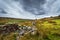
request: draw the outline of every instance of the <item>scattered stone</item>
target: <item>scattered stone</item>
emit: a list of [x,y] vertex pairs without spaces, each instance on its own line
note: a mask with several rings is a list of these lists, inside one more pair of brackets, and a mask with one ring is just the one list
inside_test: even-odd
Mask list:
[[8,24],[4,25],[4,26],[0,28],[0,33],[4,33],[3,34],[12,32],[16,32],[17,31],[19,35],[20,36],[24,36],[24,34],[32,33],[30,34],[35,35],[37,31],[37,28],[36,27],[24,26],[20,26],[16,24]]
[[0,33],[8,33],[13,32],[17,30],[19,30],[18,25],[16,24],[6,24],[8,25],[4,25],[2,28],[1,26],[2,30],[1,28]]

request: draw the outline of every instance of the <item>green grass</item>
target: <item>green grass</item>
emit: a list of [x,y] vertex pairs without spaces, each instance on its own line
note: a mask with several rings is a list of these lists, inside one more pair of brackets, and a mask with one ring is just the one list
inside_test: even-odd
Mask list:
[[[48,18],[46,19],[47,18],[43,19],[43,20],[39,19],[35,21],[36,23],[35,25],[37,27],[38,30],[37,31],[38,31],[38,35],[36,34],[36,35],[30,35],[30,34],[28,34],[21,38],[20,40],[60,40],[60,19],[57,17],[57,18],[54,18],[52,17],[52,19],[51,18]],[[22,23],[22,22],[24,23],[27,22],[29,25],[30,23],[28,23],[29,21],[32,21],[33,22],[32,20],[15,20],[15,19],[12,20],[12,19],[4,19],[4,20],[3,19],[0,21],[0,24],[2,23],[2,24],[5,24],[5,23],[14,23],[15,22],[15,23]],[[12,34],[10,34],[4,37],[4,40],[7,36],[10,37],[12,39],[15,40],[15,38],[16,36],[12,35]],[[12,36],[10,37],[10,35]],[[6,20],[4,21],[4,20]],[[32,23],[31,23],[32,24]],[[25,25],[25,24],[24,24]],[[1,38],[1,37],[0,37]],[[9,39],[8,39],[9,40]]]

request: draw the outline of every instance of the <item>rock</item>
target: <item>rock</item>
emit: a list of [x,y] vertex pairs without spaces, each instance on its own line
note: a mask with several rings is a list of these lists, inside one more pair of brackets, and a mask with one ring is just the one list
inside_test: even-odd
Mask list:
[[32,27],[27,27],[27,30],[32,30]]
[[27,27],[23,27],[23,30],[27,30]]
[[24,35],[25,31],[24,30],[20,30],[19,35]]
[[31,35],[36,35],[37,33],[37,31],[33,31],[32,30]]
[[18,25],[16,24],[6,24],[8,25],[4,25],[1,31],[3,31],[0,33],[5,33],[14,32],[18,30],[19,30]]

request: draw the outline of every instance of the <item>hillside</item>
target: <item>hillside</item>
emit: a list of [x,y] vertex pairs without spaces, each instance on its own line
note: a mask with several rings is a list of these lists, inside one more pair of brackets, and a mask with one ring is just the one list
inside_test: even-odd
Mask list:
[[[34,20],[23,20],[19,19],[21,20],[13,19],[8,19],[4,18],[6,19],[2,18],[4,19],[0,18],[0,23],[1,25],[8,24],[12,23],[13,25],[15,23],[21,26],[23,25],[33,27],[34,25],[37,29],[37,33],[33,35],[32,35],[29,33],[20,38],[17,39],[20,40],[60,40],[60,16],[55,16],[57,17],[52,17],[40,19]],[[16,37],[17,35],[18,37],[18,34],[14,34],[14,32],[10,32],[12,33],[5,35],[1,34],[0,36],[0,40],[17,40]],[[34,23],[36,24],[33,24]],[[17,33],[17,32],[16,31],[16,33]]]
[[22,19],[14,18],[10,18],[6,17],[8,18],[4,17],[0,17],[0,25],[8,24],[12,24],[10,23],[14,24],[15,23],[21,25],[31,25],[33,23],[31,22],[35,20],[27,19]]

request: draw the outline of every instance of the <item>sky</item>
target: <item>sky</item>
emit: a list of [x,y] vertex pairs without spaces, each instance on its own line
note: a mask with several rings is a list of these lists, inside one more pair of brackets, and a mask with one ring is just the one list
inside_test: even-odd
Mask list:
[[16,18],[29,19],[37,19],[47,17],[60,15],[60,0],[0,0],[0,17],[7,17]]

